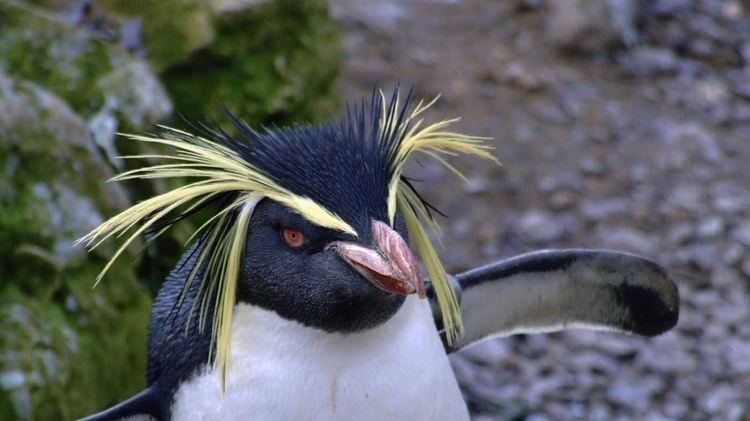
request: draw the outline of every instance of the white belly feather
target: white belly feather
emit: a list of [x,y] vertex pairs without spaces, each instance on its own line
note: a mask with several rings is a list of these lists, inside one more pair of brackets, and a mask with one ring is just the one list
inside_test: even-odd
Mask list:
[[284,319],[273,312],[245,304],[238,304],[235,309],[232,342],[232,358],[226,392],[222,396],[217,370],[208,370],[183,384],[176,393],[171,413],[176,420],[468,420],[468,413],[435,327],[427,301],[410,296],[395,316],[379,327],[354,334],[331,334]]

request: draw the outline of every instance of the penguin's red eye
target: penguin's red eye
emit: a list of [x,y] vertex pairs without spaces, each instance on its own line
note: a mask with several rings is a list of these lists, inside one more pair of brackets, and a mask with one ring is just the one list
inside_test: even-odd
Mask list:
[[290,247],[297,248],[303,245],[305,241],[304,235],[298,230],[290,228],[286,228],[282,230],[283,237],[286,242]]

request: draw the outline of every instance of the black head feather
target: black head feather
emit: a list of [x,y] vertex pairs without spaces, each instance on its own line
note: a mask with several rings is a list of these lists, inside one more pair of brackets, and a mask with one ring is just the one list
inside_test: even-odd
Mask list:
[[[384,104],[382,95],[375,91],[369,104],[364,101],[358,106],[347,106],[347,113],[339,120],[318,125],[307,124],[281,128],[265,128],[256,131],[228,112],[229,117],[238,132],[238,136],[231,136],[222,131],[214,131],[215,138],[236,152],[247,162],[296,195],[308,197],[334,213],[355,227],[369,227],[370,219],[387,220],[387,202],[390,184],[396,171],[395,158],[408,127],[402,127],[411,104],[412,94],[411,89],[405,100],[399,105],[397,88],[388,104]],[[385,120],[391,126],[381,130],[380,123]],[[364,230],[360,235],[368,236],[368,230]]]

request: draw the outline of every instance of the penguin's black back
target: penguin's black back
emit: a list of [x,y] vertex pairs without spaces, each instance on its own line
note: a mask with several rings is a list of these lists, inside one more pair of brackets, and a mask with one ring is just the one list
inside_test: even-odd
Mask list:
[[211,340],[211,323],[214,308],[210,307],[206,319],[205,329],[201,332],[199,328],[200,310],[200,302],[189,316],[202,281],[202,272],[196,275],[183,301],[179,302],[186,281],[200,253],[195,244],[185,252],[176,266],[166,279],[153,304],[149,329],[147,376],[148,387],[156,390],[164,398],[158,419],[169,419],[170,411],[173,395],[180,384],[186,381],[207,364]]

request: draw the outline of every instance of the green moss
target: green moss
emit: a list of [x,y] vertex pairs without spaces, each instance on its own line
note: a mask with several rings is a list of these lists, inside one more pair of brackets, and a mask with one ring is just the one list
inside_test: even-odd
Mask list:
[[98,154],[84,122],[63,101],[32,83],[15,81],[0,73],[0,172],[0,262],[4,268],[0,280],[0,407],[3,415],[12,414],[12,419],[74,419],[113,404],[144,386],[147,327],[151,295],[137,280],[133,263],[137,258],[131,251],[111,269],[110,275],[98,288],[91,290],[92,282],[105,263],[105,257],[73,247],[73,241],[128,202],[120,187],[101,183],[113,174]]
[[0,27],[4,28],[0,36],[0,70],[17,78],[31,81],[51,91],[63,99],[77,112],[86,117],[102,113],[114,116],[120,126],[141,130],[149,123],[158,121],[171,114],[172,106],[161,84],[145,63],[134,59],[117,45],[97,38],[88,30],[65,23],[62,17],[41,9],[30,9],[18,8],[0,1]]
[[223,16],[218,21],[216,41],[208,48],[198,51],[185,63],[169,68],[162,76],[179,112],[194,121],[203,121],[207,119],[224,120],[223,111],[225,107],[242,118],[253,123],[274,123],[279,124],[329,118],[335,106],[333,84],[339,66],[340,54],[337,28],[328,13],[327,3],[323,0],[274,0]]
[[[182,249],[187,230],[161,237],[156,249],[148,248],[140,266],[134,250],[127,251],[96,290],[91,284],[116,245],[108,243],[92,254],[72,246],[73,240],[130,203],[170,187],[146,182],[126,186],[102,183],[114,172],[105,151],[109,145],[120,154],[144,152],[136,145],[112,141],[113,130],[142,131],[147,123],[162,119],[172,110],[169,101],[147,64],[134,60],[114,45],[93,38],[86,31],[0,1],[0,167],[0,360],[0,419],[71,419],[97,411],[132,395],[144,386],[149,294],[140,276],[154,292]],[[327,118],[334,109],[333,83],[339,63],[338,34],[324,0],[272,0],[256,5],[218,10],[216,17],[205,11],[213,3],[196,0],[155,2],[102,0],[95,5],[117,11],[123,16],[141,16],[149,57],[161,69],[173,96],[179,100],[179,109],[192,121],[221,120],[224,106],[252,123],[284,123]]]
[[19,385],[3,387],[5,393],[28,396],[30,408],[19,407],[15,401],[15,411],[24,418],[45,419],[74,419],[97,411],[120,400],[125,395],[136,393],[145,386],[146,327],[150,302],[147,294],[136,281],[131,269],[120,265],[112,271],[118,280],[95,290],[91,290],[91,282],[102,262],[87,262],[83,265],[68,267],[58,274],[57,282],[47,282],[32,294],[13,285],[7,286],[0,291],[0,349],[6,350],[0,357],[0,371],[7,373],[23,373],[24,382]]
[[158,70],[185,60],[192,52],[211,43],[214,36],[210,13],[205,1],[195,0],[162,0],[158,1],[148,0],[102,0],[97,2],[97,7],[101,7],[127,17],[138,17],[142,24],[144,41],[147,47],[149,62]]
[[127,57],[111,49],[109,45],[93,38],[85,31],[0,2],[0,24],[3,28],[3,33],[0,39],[0,68],[12,75],[24,79],[31,80],[51,90],[64,99],[76,110],[85,114],[92,112],[102,106],[102,97],[96,85],[99,76],[122,64]]

